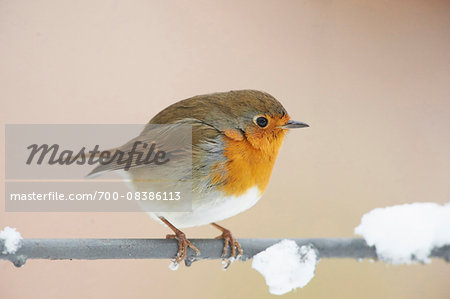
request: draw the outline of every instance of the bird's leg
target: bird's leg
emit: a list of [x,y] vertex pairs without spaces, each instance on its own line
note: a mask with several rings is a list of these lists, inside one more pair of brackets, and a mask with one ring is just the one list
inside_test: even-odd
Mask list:
[[[224,247],[222,255],[223,258],[225,258],[227,254],[228,250],[228,246],[231,245],[231,254],[230,258],[234,260],[235,258],[237,259],[243,254],[243,250],[238,241],[234,238],[229,230],[215,223],[210,224],[217,228],[223,233],[219,236],[215,238],[218,239],[223,239],[224,241]],[[238,251],[239,252],[237,256],[236,254],[236,247]]]
[[174,226],[166,219],[163,217],[159,217],[159,219],[165,223],[175,234],[169,234],[165,237],[168,239],[177,239],[178,241],[178,252],[175,258],[174,263],[177,265],[186,258],[187,248],[189,247],[193,249],[196,253],[196,255],[199,255],[200,251],[187,239],[185,234]]

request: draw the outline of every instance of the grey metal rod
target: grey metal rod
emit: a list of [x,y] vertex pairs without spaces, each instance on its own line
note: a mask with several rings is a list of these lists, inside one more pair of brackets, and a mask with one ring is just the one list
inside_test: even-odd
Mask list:
[[[21,266],[29,259],[70,260],[74,259],[87,260],[110,259],[172,259],[176,254],[178,249],[177,240],[159,239],[24,239],[21,246],[15,254],[1,254],[4,240],[0,240],[0,259],[9,260],[17,266]],[[369,247],[363,239],[351,238],[316,238],[314,239],[293,239],[299,246],[311,244],[315,247],[319,254],[320,258],[327,258],[378,259],[374,247]],[[210,259],[220,259],[223,247],[223,240],[213,239],[189,239],[200,250],[201,254],[195,257],[192,250],[188,248],[188,266],[193,260]],[[283,239],[238,239],[244,251],[243,260],[248,259]],[[431,254],[432,258],[442,258],[450,262],[450,245],[433,249]]]

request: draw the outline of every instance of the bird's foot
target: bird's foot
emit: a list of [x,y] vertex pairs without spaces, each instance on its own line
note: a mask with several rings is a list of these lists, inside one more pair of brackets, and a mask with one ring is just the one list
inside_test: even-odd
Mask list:
[[[223,232],[220,236],[216,237],[216,239],[223,239],[224,241],[224,246],[222,254],[223,262],[223,269],[226,270],[235,260],[239,260],[240,258],[243,254],[243,250],[240,244],[239,243],[233,236],[229,230],[225,228],[214,223],[211,224]],[[231,253],[230,257],[227,258],[228,250],[229,245],[230,247],[231,245]]]
[[[161,221],[165,223],[175,234],[170,234],[166,235],[166,239],[174,239],[178,240],[178,251],[175,257],[169,267],[169,268],[173,270],[177,270],[179,266],[179,263],[183,261],[183,260],[187,261],[186,258],[187,254],[187,250],[189,247],[194,250],[197,256],[200,254],[200,251],[187,239],[185,234],[174,226],[166,219],[163,217],[159,217]],[[185,264],[189,265],[193,262],[189,260],[189,263]]]
[[192,244],[186,237],[186,235],[182,232],[178,230],[173,234],[169,234],[165,237],[168,239],[174,239],[178,240],[178,250],[177,254],[173,260],[171,266],[169,267],[175,271],[178,267],[179,263],[186,259],[187,249],[189,247],[195,251],[196,255],[197,255],[201,254],[197,247]]

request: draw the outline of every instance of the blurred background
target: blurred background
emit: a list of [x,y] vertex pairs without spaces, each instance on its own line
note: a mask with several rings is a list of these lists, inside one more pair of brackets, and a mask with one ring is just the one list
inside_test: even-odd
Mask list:
[[[250,210],[220,223],[242,238],[351,237],[363,214],[374,208],[404,203],[428,201],[442,203],[450,201],[450,33],[450,1],[274,1],[44,1],[0,0],[0,118],[2,123],[144,123],[169,104],[194,95],[236,89],[257,89],[269,92],[281,101],[294,119],[310,123],[310,128],[291,132],[282,148],[268,189],[260,202]],[[169,260],[65,261],[30,260],[23,268],[17,269],[10,262],[0,261],[0,298],[156,298],[160,297],[207,298],[271,298],[262,276],[251,268],[251,262],[236,263],[226,272],[222,271],[220,261],[202,261],[174,272],[168,269]],[[435,259],[430,265],[397,266],[351,260],[322,260],[318,265],[315,278],[305,287],[284,297],[328,298],[450,298],[450,265]],[[0,226],[16,227],[26,238],[163,238],[169,230],[142,213],[5,213],[3,207],[0,212]],[[184,230],[190,238],[217,236],[218,231],[210,226]],[[0,164],[4,167],[4,135],[1,131]],[[4,207],[4,184],[0,184],[1,203]]]

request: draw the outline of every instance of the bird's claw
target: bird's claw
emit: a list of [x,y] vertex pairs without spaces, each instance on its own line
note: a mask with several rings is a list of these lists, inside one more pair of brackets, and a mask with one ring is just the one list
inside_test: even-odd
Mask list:
[[170,269],[174,270],[178,269],[179,263],[186,259],[187,252],[187,248],[189,247],[195,251],[197,257],[200,253],[200,251],[188,240],[183,232],[179,231],[178,231],[174,234],[170,234],[165,237],[168,239],[177,239],[178,241],[178,250],[177,254],[169,267]]
[[[243,250],[241,246],[238,241],[234,238],[229,230],[223,229],[222,232],[223,233],[219,236],[215,238],[218,239],[223,239],[224,241],[224,246],[222,254],[222,258],[223,270],[224,270],[228,269],[231,264],[236,260],[240,260],[240,259],[243,254]],[[228,253],[228,247],[231,246],[231,253],[230,257],[226,257]]]

